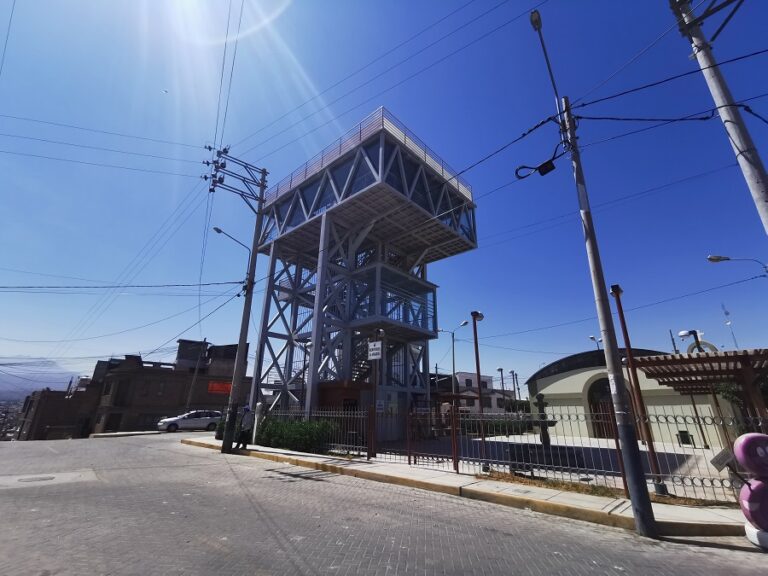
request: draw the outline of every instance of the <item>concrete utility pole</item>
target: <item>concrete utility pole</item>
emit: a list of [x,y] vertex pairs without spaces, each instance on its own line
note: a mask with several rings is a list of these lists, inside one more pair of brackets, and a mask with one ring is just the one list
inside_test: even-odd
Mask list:
[[[734,103],[733,97],[712,53],[709,42],[702,32],[699,23],[710,15],[732,3],[724,0],[719,6],[709,6],[701,17],[695,18],[688,0],[670,0],[671,8],[679,22],[682,34],[690,40],[694,55],[700,67],[727,133],[728,137],[746,181],[766,233],[768,235],[768,175],[749,132],[743,121],[738,105]],[[715,34],[716,37],[742,3],[738,3]]]
[[572,114],[568,97],[562,97],[563,123],[567,145],[570,152],[578,196],[579,205],[595,299],[596,308],[603,342],[606,365],[624,464],[629,492],[637,530],[641,535],[652,538],[658,538],[657,529],[644,474],[635,429],[628,402],[627,393],[605,281],[589,201],[576,135],[576,125]]
[[[245,291],[239,338],[234,371],[226,414],[225,425],[221,449],[221,453],[231,453],[236,424],[240,392],[243,380],[246,374],[248,345],[247,340],[255,280],[256,265],[263,220],[263,207],[265,199],[267,170],[258,169],[240,160],[230,157],[226,149],[218,155],[221,160],[214,163],[215,171],[212,187],[220,187],[231,191],[241,196],[254,211],[256,216]],[[224,183],[222,173],[240,181],[247,190],[247,192]],[[249,176],[242,176],[226,168],[227,161],[241,167],[247,172]],[[258,203],[255,210],[249,200],[254,200]],[[259,181],[255,180],[255,175],[259,175]],[[257,196],[254,189],[258,190]]]

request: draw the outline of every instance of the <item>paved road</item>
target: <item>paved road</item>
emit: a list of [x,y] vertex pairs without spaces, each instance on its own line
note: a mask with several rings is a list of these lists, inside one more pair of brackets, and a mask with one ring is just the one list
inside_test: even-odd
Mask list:
[[332,575],[467,574],[560,574],[757,575],[765,569],[765,555],[755,552],[647,541],[627,532],[444,495],[325,473],[182,445],[177,435],[62,441],[0,443],[0,575],[205,575],[328,574]]

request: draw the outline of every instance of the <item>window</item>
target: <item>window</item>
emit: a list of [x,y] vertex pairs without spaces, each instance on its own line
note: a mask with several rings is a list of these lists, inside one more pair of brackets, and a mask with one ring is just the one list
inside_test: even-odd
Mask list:
[[481,380],[480,383],[481,387],[485,389],[489,388],[488,387],[488,382],[484,380]]
[[484,397],[482,400],[482,404],[484,408],[491,408],[491,398]]
[[473,399],[466,399],[466,406],[469,407],[474,407],[475,403],[475,400]]
[[472,380],[471,378],[467,378],[466,380],[465,378],[465,386],[468,387],[472,387]]
[[498,398],[496,399],[497,407],[499,408],[503,408],[504,406],[504,399],[502,398]]
[[112,385],[111,382],[106,382],[104,386],[103,393],[103,395],[107,396],[111,394]]

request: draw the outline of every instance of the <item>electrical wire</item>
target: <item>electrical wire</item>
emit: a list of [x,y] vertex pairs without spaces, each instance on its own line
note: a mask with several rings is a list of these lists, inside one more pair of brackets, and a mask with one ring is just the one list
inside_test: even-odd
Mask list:
[[237,147],[245,141],[271,127],[300,109],[324,95],[330,91],[368,68],[375,63],[381,60],[430,30],[447,19],[475,2],[475,0],[471,0],[454,10],[388,50],[371,60],[361,67],[319,92],[314,96],[306,100],[299,105],[289,110],[279,117],[258,129],[254,132],[236,142],[233,147]]
[[200,165],[200,161],[167,156],[143,153],[98,146],[82,144],[64,141],[6,133],[0,133],[0,137],[14,138],[46,143],[80,148],[85,149],[96,150],[122,154],[170,161],[188,163]]
[[194,145],[181,142],[141,136],[86,127],[70,124],[27,117],[18,116],[7,114],[0,114],[0,118],[10,119],[14,120],[41,124],[107,135],[149,142],[198,149],[203,149],[205,146],[198,145]]
[[242,284],[242,281],[224,281],[224,282],[190,283],[160,284],[138,284],[134,285],[126,284],[99,286],[69,285],[0,285],[0,289],[94,289],[137,288],[161,288],[184,287],[215,286]]
[[[25,343],[49,343],[72,342],[78,342],[87,341],[105,338],[123,334],[143,329],[151,326],[156,325],[190,312],[197,308],[197,303],[194,306],[173,314],[157,320],[137,326],[95,336],[62,340],[31,340],[1,337],[0,340],[5,341]],[[204,302],[204,305],[214,301],[230,293],[224,294],[220,294]]]
[[0,57],[0,79],[2,78],[2,74],[4,69],[4,65],[6,57],[8,43],[10,35],[12,24],[14,14],[16,5],[16,0],[13,0],[10,13],[3,46],[2,54]]
[[[483,35],[463,45],[457,49],[438,59],[369,98],[349,108],[327,121],[304,133],[298,137],[267,153],[262,155],[255,164],[261,164],[264,159],[291,145],[301,140],[307,136],[328,125],[335,122],[340,118],[377,99],[405,83],[447,60],[466,49],[486,39],[529,13],[529,9],[502,23]],[[243,156],[262,144],[259,144],[248,149],[241,153]],[[546,0],[534,6],[533,9],[547,1]]]
[[[216,151],[214,150],[218,148],[217,142],[219,131],[219,122],[221,111],[221,104],[224,82],[224,78],[231,17],[232,4],[232,0],[229,0],[227,16],[227,22],[220,73],[220,81],[217,104],[215,128],[213,140],[213,149],[211,152],[211,161],[215,160]],[[210,226],[212,215],[214,198],[213,189],[211,189],[207,197],[206,204],[206,214],[204,218],[204,222],[198,280],[202,282]],[[198,317],[200,329],[200,336],[202,339],[202,295],[198,291]]]
[[[382,71],[332,100],[326,103],[321,107],[306,115],[262,141],[245,150],[242,154],[247,154],[253,150],[271,141],[276,137],[289,131],[293,128],[300,125],[321,112],[329,109],[335,104],[374,82],[378,80],[385,75],[457,33],[462,31],[475,22],[509,2],[509,0],[503,0],[474,18],[462,24],[453,30],[445,34]],[[481,40],[496,31],[494,30],[478,39]],[[522,16],[521,15],[506,23],[508,24]],[[389,90],[385,90],[382,94]]]
[[[734,102],[734,105],[728,105],[718,106],[682,117],[663,120],[657,124],[643,128],[634,130],[584,144],[580,148],[585,149],[590,147],[659,128],[675,123],[691,120],[709,120],[715,118],[717,111],[721,108],[732,106],[743,107],[745,102],[747,102],[768,97],[768,92]],[[654,121],[651,119],[620,118],[614,117],[581,117],[581,118],[594,120],[639,121]]]
[[[633,307],[624,309],[627,313],[695,296],[738,285],[753,281],[760,278],[764,278],[768,279],[768,275],[762,274],[720,285],[659,300]],[[590,316],[590,317],[549,325],[522,330],[480,337],[479,339],[492,339],[525,334],[573,325],[596,320],[597,316]]]
[[175,340],[190,330],[197,326],[203,321],[221,309],[233,300],[241,295],[242,291],[239,291],[223,303],[215,308],[196,322],[190,326],[164,342],[155,348],[150,352],[145,354],[145,356],[149,356],[159,351],[162,347]]
[[[677,28],[683,22],[684,18],[675,18],[675,23],[664,31],[661,35],[656,38],[648,45],[633,56],[625,63],[607,77],[574,101],[574,105],[609,82],[624,70],[631,65],[661,41],[668,33]],[[701,0],[692,10],[698,8],[706,0]]]
[[104,168],[117,169],[139,172],[174,176],[179,177],[199,179],[201,176],[197,175],[166,171],[134,167],[112,164],[86,161],[36,154],[5,150],[0,150],[0,154],[4,154],[44,159],[55,161],[78,164]]
[[[203,197],[195,205],[194,198],[203,184],[202,180],[195,185],[147,240],[137,254],[126,265],[114,281],[118,283],[130,283],[138,275],[181,228],[191,216],[195,213],[202,202]],[[99,302],[91,306],[84,316],[73,326],[67,336],[74,337],[86,330],[108,309],[117,297],[117,289],[107,293]],[[59,346],[48,353],[53,356]]]
[[236,59],[243,14],[245,0],[241,0],[240,10],[237,29],[233,51],[233,54],[230,73],[226,101],[222,123],[221,132],[221,136],[219,146],[220,147],[223,143],[230,99],[233,78]]
[[768,48],[766,48],[722,61],[716,64],[674,75],[662,79],[618,92],[611,95],[573,105],[572,110],[586,107],[612,100],[662,85],[685,77],[701,73],[704,70],[712,68],[719,67],[763,55],[768,53]]

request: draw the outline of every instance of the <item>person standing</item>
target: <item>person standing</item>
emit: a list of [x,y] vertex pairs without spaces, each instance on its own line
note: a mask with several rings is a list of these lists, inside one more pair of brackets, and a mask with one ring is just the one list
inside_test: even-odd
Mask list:
[[240,424],[240,430],[237,443],[234,449],[246,449],[247,445],[250,441],[254,424],[255,414],[251,411],[249,406],[245,406],[243,409],[243,413]]

